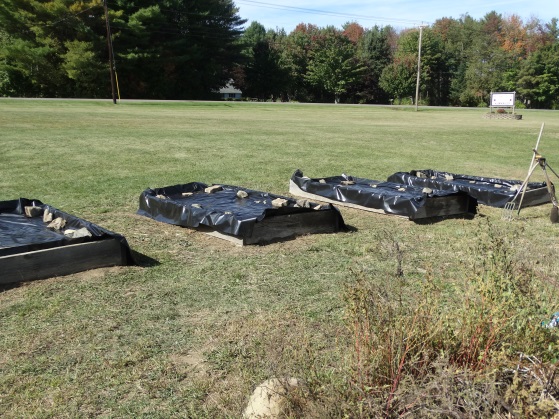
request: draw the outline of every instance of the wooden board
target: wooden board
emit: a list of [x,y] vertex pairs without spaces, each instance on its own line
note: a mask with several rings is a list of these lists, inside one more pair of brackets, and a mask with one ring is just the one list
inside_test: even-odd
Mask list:
[[267,217],[255,224],[251,235],[247,237],[242,237],[226,234],[213,230],[207,226],[201,225],[195,229],[210,236],[229,241],[238,246],[257,244],[264,244],[293,238],[299,236],[309,234],[325,234],[337,232],[341,229],[337,224],[338,218],[338,214],[333,211],[316,211]]
[[436,197],[426,200],[425,209],[426,213],[434,213],[438,215],[435,216],[442,216],[467,215],[471,200],[474,200],[467,195],[463,194],[458,196],[454,195],[448,196]]
[[250,244],[265,243],[292,238],[298,236],[309,234],[324,234],[337,232],[341,229],[337,223],[339,215],[337,211],[333,210],[329,211],[317,210],[309,212],[267,217],[255,224],[251,236],[244,239],[245,244]]
[[465,195],[459,196],[444,196],[434,197],[426,200],[425,207],[419,209],[416,214],[420,217],[409,218],[411,217],[385,212],[384,210],[362,206],[360,205],[341,201],[337,201],[317,195],[306,192],[300,189],[301,188],[290,179],[290,193],[297,196],[330,203],[341,206],[348,207],[380,214],[409,219],[417,220],[428,217],[422,216],[428,209],[427,213],[436,213],[436,216],[448,216],[464,214],[468,212],[469,203],[470,198]]
[[304,191],[297,185],[291,180],[290,182],[289,192],[294,195],[310,199],[333,204],[357,209],[390,216],[402,218],[409,219],[409,217],[388,213],[383,210],[367,207],[356,204],[345,202],[332,200],[319,195],[312,194]]
[[78,272],[103,267],[121,265],[126,265],[126,257],[125,250],[118,239],[108,239],[98,241],[62,246],[43,250],[28,252],[0,257],[0,284],[5,284],[17,282],[41,279],[56,276],[67,275]]
[[[210,236],[218,238],[224,240],[226,240],[238,246],[242,246],[245,244],[243,238],[218,232],[214,230],[207,226],[200,225],[200,226],[194,229],[198,231]],[[186,227],[189,228],[191,227]]]

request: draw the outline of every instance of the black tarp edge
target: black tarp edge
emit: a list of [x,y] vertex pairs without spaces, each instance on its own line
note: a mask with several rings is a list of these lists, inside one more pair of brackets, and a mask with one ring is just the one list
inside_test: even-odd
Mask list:
[[[165,223],[187,227],[196,228],[202,225],[221,233],[244,238],[251,236],[255,224],[267,218],[284,215],[316,212],[317,211],[331,211],[336,213],[336,231],[341,231],[347,229],[338,209],[332,205],[320,205],[320,209],[313,209],[320,204],[310,203],[310,208],[296,206],[297,200],[292,198],[274,194],[226,184],[212,184],[223,187],[222,191],[211,194],[203,192],[209,185],[198,182],[189,183],[157,188],[149,188],[143,191],[139,198],[139,207],[137,214]],[[287,206],[276,208],[271,206],[271,201],[278,198],[288,200]],[[238,198],[236,195],[239,190],[247,193],[247,198]],[[189,193],[193,193],[189,198],[182,195]],[[202,208],[197,208],[194,204],[198,204]]]
[[[461,191],[476,199],[478,203],[490,206],[502,208],[505,204],[513,199],[516,193],[515,189],[521,185],[523,181],[459,174],[429,169],[423,169],[421,170],[413,170],[409,172],[398,172],[391,175],[387,178],[388,181],[401,183],[409,185],[456,192]],[[550,197],[545,182],[529,182],[527,186],[526,193],[523,200],[523,207],[538,205],[550,202]]]
[[[10,231],[2,231],[5,236],[22,234],[21,230],[30,227],[32,236],[23,244],[12,243],[0,249],[0,256],[5,256],[78,243],[103,240],[110,238],[118,240],[124,252],[126,265],[131,265],[135,263],[129,246],[124,236],[106,229],[88,221],[67,213],[35,199],[20,198],[14,200],[0,201],[0,216],[11,217],[3,219],[11,222],[1,224],[6,229],[14,228]],[[66,221],[65,229],[79,229],[85,227],[91,233],[91,237],[84,237],[75,239],[67,237],[62,233],[47,228],[41,217],[25,218],[25,209],[28,205],[38,207],[43,210],[48,209],[53,215],[54,219],[60,217]]]
[[[378,209],[390,214],[405,216],[412,220],[439,216],[436,209],[432,208],[427,204],[429,200],[438,198],[455,196],[458,200],[468,198],[462,192],[434,190],[429,193],[424,193],[423,188],[410,185],[406,185],[399,182],[380,181],[346,175],[318,178],[310,178],[305,176],[301,170],[297,169],[290,178],[292,182],[305,192],[343,203],[349,203],[368,208]],[[475,214],[477,205],[476,199],[472,199],[467,203],[465,213]],[[353,185],[342,185],[341,181],[353,181]]]

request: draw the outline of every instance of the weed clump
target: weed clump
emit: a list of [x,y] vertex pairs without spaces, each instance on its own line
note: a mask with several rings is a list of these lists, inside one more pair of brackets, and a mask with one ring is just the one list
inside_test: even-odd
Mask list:
[[407,278],[403,268],[403,252],[397,240],[390,238],[385,240],[396,261],[394,272],[378,275],[362,269],[353,270],[354,280],[345,288],[346,319],[352,338],[352,351],[347,385],[342,396],[347,407],[346,413],[353,417],[394,417],[407,414],[414,416],[461,417],[465,414],[474,417],[489,417],[502,414],[526,417],[559,414],[559,380],[555,378],[556,331],[542,326],[542,322],[555,308],[552,303],[557,296],[556,289],[548,285],[515,258],[514,237],[488,223],[480,227],[477,244],[471,251],[471,258],[463,264],[461,278],[449,279],[428,271],[421,280]]

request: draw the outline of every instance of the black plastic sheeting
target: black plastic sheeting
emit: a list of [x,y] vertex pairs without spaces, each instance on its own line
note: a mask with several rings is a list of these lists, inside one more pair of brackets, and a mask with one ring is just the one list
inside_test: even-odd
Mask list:
[[[398,172],[388,177],[388,181],[393,182],[397,182],[409,185],[456,192],[461,191],[476,199],[481,204],[496,207],[504,207],[506,203],[513,199],[522,183],[520,180],[510,180],[495,178],[457,174],[428,169],[424,170],[413,170],[409,172]],[[538,205],[550,202],[550,197],[545,182],[529,182],[522,203],[522,207]]]
[[[166,223],[186,227],[196,228],[200,226],[206,226],[218,232],[243,238],[251,237],[255,225],[267,218],[284,215],[325,212],[333,212],[335,222],[334,231],[340,231],[346,229],[342,216],[333,205],[322,205],[320,209],[313,209],[319,204],[311,204],[311,208],[300,207],[295,199],[269,193],[252,190],[236,186],[218,184],[224,189],[213,193],[204,192],[208,185],[198,182],[190,183],[146,190],[140,194],[138,214]],[[277,208],[272,206],[272,199],[280,198],[288,200],[287,206]],[[237,193],[242,190],[249,195],[245,198],[238,198]]]
[[[454,215],[456,215],[456,208],[461,207],[464,211],[457,211],[466,214],[475,214],[477,205],[475,200],[460,192],[435,190],[430,193],[423,193],[423,187],[404,185],[400,183],[379,181],[351,176],[344,174],[337,176],[322,178],[314,178],[304,177],[302,171],[298,170],[292,175],[291,179],[302,191],[327,198],[330,200],[353,204],[368,208],[382,210],[386,213],[408,217],[412,220],[423,218],[435,217],[449,214],[441,212],[442,208],[438,205],[429,205],[440,198],[448,198],[449,201],[456,200]],[[351,181],[355,184],[348,185],[342,184],[343,181]]]
[[[38,200],[33,200],[22,198],[16,200],[0,201],[0,256],[5,256],[46,249],[72,244],[102,240],[110,238],[119,240],[125,251],[127,264],[134,264],[128,244],[124,237],[87,221],[71,215],[57,209]],[[91,233],[92,237],[72,238],[65,236],[63,231],[59,231],[47,228],[47,223],[43,222],[43,216],[30,218],[26,217],[24,209],[27,205],[39,207],[43,210],[47,209],[53,214],[53,218],[62,217],[66,222],[64,229],[73,229],[77,230],[84,227]]]

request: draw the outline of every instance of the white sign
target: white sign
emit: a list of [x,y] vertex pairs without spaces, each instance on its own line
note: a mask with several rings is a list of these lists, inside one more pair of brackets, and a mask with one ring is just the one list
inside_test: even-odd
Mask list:
[[515,103],[515,92],[504,92],[500,93],[491,93],[491,107],[514,107]]

